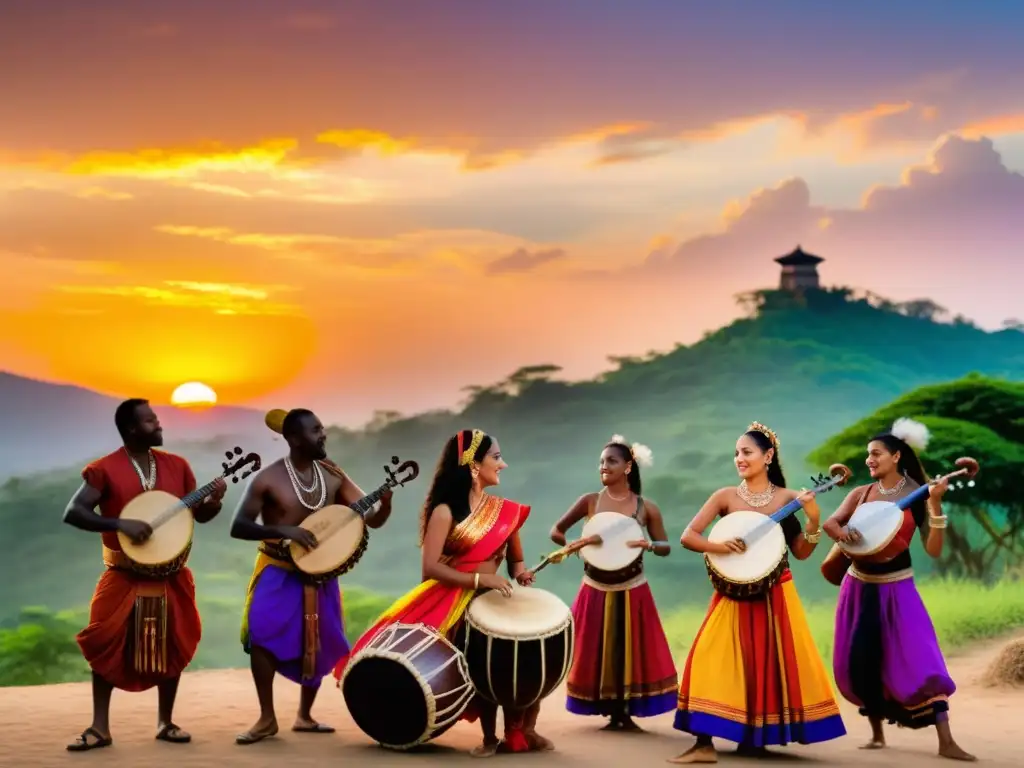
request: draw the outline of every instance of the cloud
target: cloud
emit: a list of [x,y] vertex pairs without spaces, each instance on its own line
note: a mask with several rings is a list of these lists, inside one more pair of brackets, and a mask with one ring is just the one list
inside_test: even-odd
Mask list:
[[238,285],[167,280],[157,284],[71,285],[57,285],[56,290],[65,294],[87,297],[97,297],[107,303],[111,297],[132,300],[146,305],[193,310],[206,310],[218,315],[262,316],[303,316],[302,310],[296,305],[270,300],[272,295],[293,289],[287,286],[272,286],[254,287]]
[[[1024,284],[1024,215],[1024,176],[1007,168],[989,138],[970,139],[950,134],[938,144],[925,163],[906,168],[899,184],[872,187],[857,208],[830,208],[814,204],[807,182],[798,178],[756,192],[724,209],[722,231],[690,239],[671,250],[662,245],[645,260],[644,275],[663,280],[667,274],[706,279],[713,275],[738,290],[748,289],[759,280],[770,286],[778,277],[771,260],[800,244],[827,259],[820,269],[827,282],[871,288],[876,292],[905,299],[927,295],[949,307],[971,307],[970,314],[994,328],[1003,318],[995,316],[1017,300],[1018,287]],[[984,294],[984,301],[971,299]]]
[[564,249],[559,248],[531,251],[521,247],[487,264],[487,271],[491,274],[519,273],[532,271],[546,265],[566,258],[568,254]]

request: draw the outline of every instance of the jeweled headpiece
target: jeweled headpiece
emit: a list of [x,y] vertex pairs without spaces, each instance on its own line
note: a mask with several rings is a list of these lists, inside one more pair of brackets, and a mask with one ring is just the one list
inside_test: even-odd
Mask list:
[[759,432],[769,439],[773,448],[777,451],[780,446],[780,442],[775,432],[765,425],[756,421],[750,424],[747,428],[747,432],[755,431]]
[[468,446],[464,447],[463,429],[457,433],[457,443],[459,458],[459,465],[464,466],[469,465],[473,460],[486,434],[481,430],[476,429],[472,431],[472,436]]

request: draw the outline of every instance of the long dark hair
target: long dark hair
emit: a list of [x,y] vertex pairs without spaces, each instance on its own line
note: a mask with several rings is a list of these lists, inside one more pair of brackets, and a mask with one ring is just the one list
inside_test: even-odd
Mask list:
[[[419,540],[421,545],[426,532],[427,525],[434,509],[441,505],[447,505],[451,511],[455,524],[460,523],[470,515],[469,496],[472,486],[472,473],[469,465],[460,465],[460,442],[463,450],[468,449],[472,442],[474,430],[462,430],[449,438],[442,449],[428,493],[421,514],[420,536]],[[473,456],[473,460],[479,462],[488,452],[493,442],[492,437],[485,434]]]
[[774,455],[772,461],[767,467],[767,475],[769,482],[778,488],[786,488],[786,481],[781,464],[781,458],[779,449],[768,436],[758,430],[750,430],[743,434],[752,440],[762,452],[766,452],[771,449],[774,449]]
[[631,470],[626,476],[629,489],[637,496],[641,496],[642,486],[640,468],[639,464],[633,455],[631,447],[621,442],[613,441],[608,443],[603,447],[606,449],[611,448],[616,450],[619,454],[621,459],[632,464]]
[[[901,454],[897,463],[897,471],[915,481],[920,486],[928,485],[929,479],[915,450],[905,441],[890,432],[886,432],[870,437],[869,444],[876,441],[882,443],[891,454]],[[921,520],[927,512],[925,500],[923,499],[911,506],[916,519]]]

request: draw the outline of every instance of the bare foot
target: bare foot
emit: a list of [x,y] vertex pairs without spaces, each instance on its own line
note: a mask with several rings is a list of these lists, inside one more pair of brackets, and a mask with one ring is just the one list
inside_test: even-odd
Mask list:
[[713,746],[709,745],[695,745],[687,751],[666,761],[675,764],[717,763],[717,753]]
[[483,743],[470,751],[470,755],[477,758],[486,757],[491,757],[497,753],[499,742],[496,738],[492,739],[485,739]]
[[878,739],[874,738],[865,744],[860,746],[859,748],[865,750],[872,750],[883,749],[887,746],[884,739]]
[[279,728],[276,719],[268,721],[260,720],[246,732],[236,736],[236,744],[243,745],[250,745],[274,736],[278,733]]
[[309,717],[298,716],[292,727],[292,731],[303,733],[316,733],[327,734],[335,732],[335,728],[318,722]]
[[552,741],[534,731],[527,730],[524,734],[530,746],[530,751],[553,751],[555,747]]
[[939,746],[939,756],[949,759],[970,762],[977,761],[977,757],[968,753],[952,741],[947,744]]

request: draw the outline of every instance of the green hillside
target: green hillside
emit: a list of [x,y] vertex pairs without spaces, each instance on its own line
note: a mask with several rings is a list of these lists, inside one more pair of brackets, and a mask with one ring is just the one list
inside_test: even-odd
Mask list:
[[[367,490],[383,480],[382,466],[394,454],[421,462],[421,478],[395,494],[396,513],[385,530],[374,531],[366,557],[344,583],[382,594],[402,593],[418,580],[417,515],[435,461],[445,437],[458,428],[480,427],[498,436],[510,468],[503,473],[502,494],[534,506],[523,536],[529,561],[552,549],[546,532],[578,495],[597,488],[596,465],[601,447],[614,432],[652,447],[656,465],[645,472],[645,494],[659,502],[673,540],[712,490],[735,481],[732,459],[734,439],[752,419],[767,423],[780,433],[782,461],[792,485],[806,484],[814,463],[804,458],[827,438],[897,397],[919,386],[956,379],[975,371],[1010,380],[1024,379],[1024,334],[1017,331],[987,333],[963,321],[936,323],[926,301],[899,306],[852,298],[848,290],[814,291],[801,301],[777,292],[760,292],[743,297],[751,316],[709,335],[700,342],[665,353],[617,360],[614,369],[594,380],[574,383],[557,380],[558,368],[543,365],[524,368],[497,385],[474,387],[462,412],[439,411],[411,417],[382,413],[364,430],[331,429],[328,451]],[[61,510],[78,482],[75,471],[9,481],[0,491],[0,521],[14,541],[4,560],[8,587],[0,598],[0,622],[13,623],[24,606],[45,605],[53,609],[80,609],[87,601],[101,567],[99,538],[60,525]],[[204,601],[216,601],[216,609],[203,612],[209,637],[223,638],[224,648],[203,644],[211,663],[240,661],[236,638],[238,616],[255,546],[229,539],[226,531],[238,490],[231,488],[223,518],[200,529],[191,560]],[[660,607],[704,604],[711,592],[700,558],[677,548],[668,559],[653,559],[648,569]],[[539,584],[570,600],[580,581],[579,563],[569,561],[544,571]],[[817,574],[816,561],[795,566],[805,599],[832,598],[834,591]],[[215,470],[221,445],[204,452],[184,451],[201,477]],[[836,492],[820,500],[826,514],[842,496]],[[372,614],[376,604],[364,592],[360,609]],[[862,477],[864,465],[854,458],[848,463]]]

